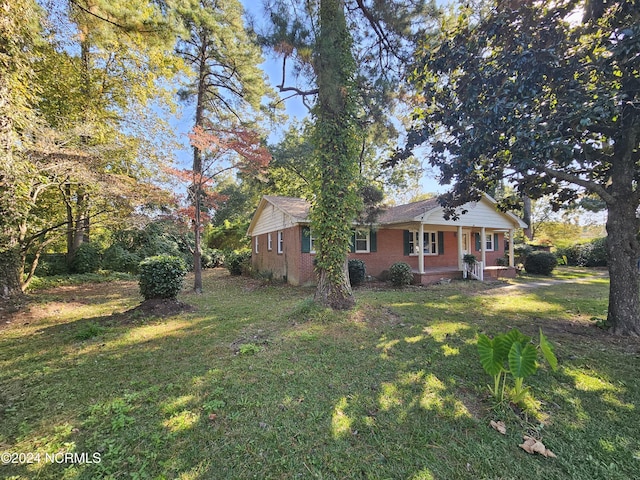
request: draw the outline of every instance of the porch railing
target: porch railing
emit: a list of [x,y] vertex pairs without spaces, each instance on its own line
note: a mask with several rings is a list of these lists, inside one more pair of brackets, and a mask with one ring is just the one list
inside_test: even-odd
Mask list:
[[466,280],[469,277],[476,280],[483,281],[484,277],[484,266],[483,262],[476,261],[474,264],[463,263],[464,268],[463,269],[463,276]]

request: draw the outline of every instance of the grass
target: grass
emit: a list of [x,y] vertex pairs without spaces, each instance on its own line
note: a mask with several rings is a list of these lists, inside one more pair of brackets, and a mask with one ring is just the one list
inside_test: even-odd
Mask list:
[[[0,477],[14,479],[176,478],[181,479],[492,479],[631,479],[640,471],[640,378],[640,346],[637,341],[611,337],[593,325],[592,317],[606,315],[607,281],[583,272],[580,284],[562,283],[534,289],[515,289],[476,282],[458,282],[426,288],[391,289],[370,287],[357,290],[357,308],[350,312],[331,312],[310,302],[313,291],[229,276],[218,270],[206,272],[204,296],[185,293],[179,299],[196,307],[194,311],[167,318],[136,318],[123,322],[109,313],[125,311],[141,302],[134,282],[71,286],[33,293],[30,313],[13,314],[12,323],[0,328],[0,452],[87,453],[75,461],[0,465]],[[538,406],[530,414],[490,402],[486,386],[492,380],[479,365],[475,343],[479,331],[492,336],[515,327],[536,338],[539,326],[554,345],[561,365],[556,373],[544,367],[528,381]],[[517,447],[525,433],[535,435],[558,456],[554,460],[528,454]],[[507,434],[503,437],[488,426],[492,418],[507,423]],[[86,462],[96,453],[100,463]]]

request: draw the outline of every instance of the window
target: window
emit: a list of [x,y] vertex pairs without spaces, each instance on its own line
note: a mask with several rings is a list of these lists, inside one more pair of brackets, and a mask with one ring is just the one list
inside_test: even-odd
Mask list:
[[268,244],[267,246],[268,250],[268,251],[272,251],[272,234],[270,233],[269,232],[267,238]]
[[256,254],[259,253],[259,236],[256,236],[255,239],[255,252]]
[[488,233],[485,237],[486,242],[485,243],[485,250],[488,251],[492,251],[494,250],[493,239],[493,235],[489,234]]
[[278,254],[282,254],[283,252],[284,241],[283,237],[283,233],[282,231],[278,231],[277,234],[277,252]]
[[368,253],[370,250],[369,244],[370,236],[368,230],[356,230],[354,238],[355,243],[354,247],[356,253]]
[[315,239],[311,231],[309,234],[310,253],[316,253],[315,244]]
[[[428,231],[424,231],[423,233],[424,255],[438,255],[439,251],[439,237],[438,232]],[[419,231],[411,231],[409,239],[409,250],[411,255],[417,255],[419,252]]]

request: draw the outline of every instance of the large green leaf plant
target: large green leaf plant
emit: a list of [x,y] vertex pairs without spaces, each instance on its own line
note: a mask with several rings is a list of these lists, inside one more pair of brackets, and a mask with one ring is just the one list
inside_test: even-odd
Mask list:
[[[524,386],[524,379],[532,375],[537,371],[539,352],[554,371],[557,370],[558,361],[553,351],[553,347],[543,334],[541,328],[539,335],[539,345],[534,345],[531,338],[523,334],[517,329],[513,329],[503,335],[496,335],[492,340],[486,334],[480,334],[477,342],[480,361],[485,371],[494,378],[493,387],[489,386],[492,396],[500,403],[505,400],[505,390],[514,404],[523,404],[529,389]],[[513,376],[513,387],[508,390],[506,388],[508,375]]]

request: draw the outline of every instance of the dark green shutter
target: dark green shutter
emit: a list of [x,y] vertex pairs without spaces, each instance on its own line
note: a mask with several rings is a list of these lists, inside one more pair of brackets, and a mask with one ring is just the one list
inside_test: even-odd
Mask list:
[[437,232],[438,244],[438,255],[443,255],[444,253],[444,232],[440,231]]
[[475,249],[476,251],[480,251],[482,250],[481,245],[481,237],[480,233],[475,233]]
[[350,248],[350,252],[353,253],[355,252],[355,230],[352,230],[351,235]]
[[411,233],[408,229],[403,231],[404,251],[404,255],[410,255],[411,251],[410,245],[411,237]]
[[370,252],[377,252],[377,232],[371,229],[370,234]]
[[493,245],[494,251],[498,251],[502,250],[499,248],[499,235],[496,233],[494,233],[494,241]]
[[309,253],[311,248],[311,241],[310,228],[307,226],[303,226],[301,230],[302,231],[301,240],[301,249],[302,253]]

